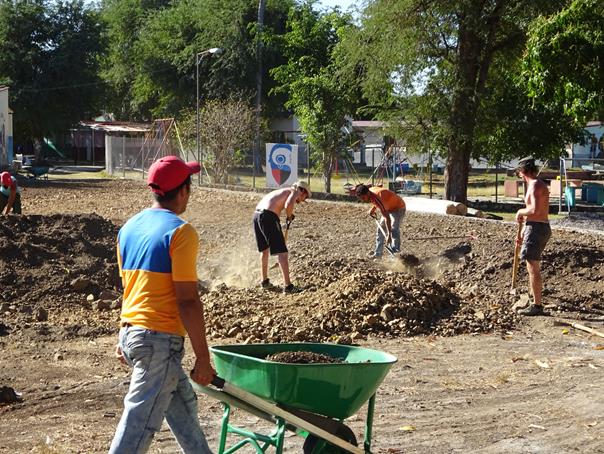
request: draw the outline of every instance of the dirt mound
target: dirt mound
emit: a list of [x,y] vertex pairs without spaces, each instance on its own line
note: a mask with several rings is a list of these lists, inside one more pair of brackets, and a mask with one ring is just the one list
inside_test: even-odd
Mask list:
[[508,305],[493,305],[488,300],[468,305],[451,289],[433,280],[420,278],[408,273],[372,268],[368,262],[360,261],[354,264],[347,264],[337,261],[314,262],[304,270],[304,292],[295,296],[260,290],[245,290],[220,286],[203,297],[206,308],[210,335],[214,337],[232,337],[249,342],[273,342],[296,341],[349,343],[365,338],[369,335],[387,337],[409,336],[435,333],[450,335],[472,332],[487,332],[495,329],[510,330],[518,320]]
[[109,332],[117,323],[115,311],[110,310],[119,307],[118,294],[115,290],[120,283],[115,258],[115,242],[117,226],[97,215],[56,215],[49,216],[30,215],[5,217],[0,228],[0,334],[19,332],[31,336],[50,336],[70,337],[81,335],[96,335]]

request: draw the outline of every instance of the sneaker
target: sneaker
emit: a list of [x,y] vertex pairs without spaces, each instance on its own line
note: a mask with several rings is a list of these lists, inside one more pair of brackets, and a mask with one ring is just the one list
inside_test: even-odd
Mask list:
[[372,252],[368,254],[368,258],[371,259],[377,259],[381,258],[382,254],[377,254],[374,252]]
[[260,287],[265,290],[273,290],[277,287],[276,286],[272,284],[268,278],[267,278],[260,283]]
[[545,315],[543,310],[543,306],[542,305],[530,304],[529,306],[523,309],[520,309],[516,312],[520,315],[528,316],[532,316]]
[[290,294],[302,292],[302,289],[298,287],[294,286],[293,282],[283,288],[283,293],[286,294]]

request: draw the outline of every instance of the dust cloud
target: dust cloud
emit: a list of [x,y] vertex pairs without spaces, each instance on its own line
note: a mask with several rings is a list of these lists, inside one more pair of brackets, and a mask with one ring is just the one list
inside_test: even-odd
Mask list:
[[[198,267],[198,275],[203,285],[212,290],[223,284],[229,287],[242,288],[254,287],[260,281],[260,258],[253,241],[247,238],[241,238],[243,239],[227,249],[220,255],[211,259]],[[273,262],[269,261],[269,266]]]

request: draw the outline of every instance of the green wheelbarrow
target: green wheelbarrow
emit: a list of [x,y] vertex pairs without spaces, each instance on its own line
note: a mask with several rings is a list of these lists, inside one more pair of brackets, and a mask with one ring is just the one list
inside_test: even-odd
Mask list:
[[[286,430],[291,430],[304,437],[304,454],[350,453],[367,454],[371,452],[371,437],[376,391],[392,366],[397,361],[396,357],[381,351],[345,345],[310,343],[284,343],[280,344],[256,344],[216,346],[211,348],[218,377],[212,382],[213,387],[204,387],[192,382],[195,389],[221,401],[224,406],[218,454],[230,454],[249,444],[259,453],[264,453],[273,445],[276,449],[276,454],[281,454],[284,447],[284,437]],[[330,364],[292,364],[269,361],[264,359],[273,353],[304,351],[318,353],[340,358],[343,362]],[[266,435],[231,425],[228,420],[233,406],[276,424],[274,432]],[[342,421],[354,414],[367,402],[367,408],[363,448],[358,446],[354,433]],[[226,442],[229,433],[243,437],[236,444],[227,449]]]

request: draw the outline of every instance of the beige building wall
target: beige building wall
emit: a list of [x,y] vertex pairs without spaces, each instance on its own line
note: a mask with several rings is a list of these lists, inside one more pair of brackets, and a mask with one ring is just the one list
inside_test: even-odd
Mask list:
[[8,87],[0,87],[0,168],[6,168],[9,164],[9,145],[12,150],[12,117],[8,105]]

